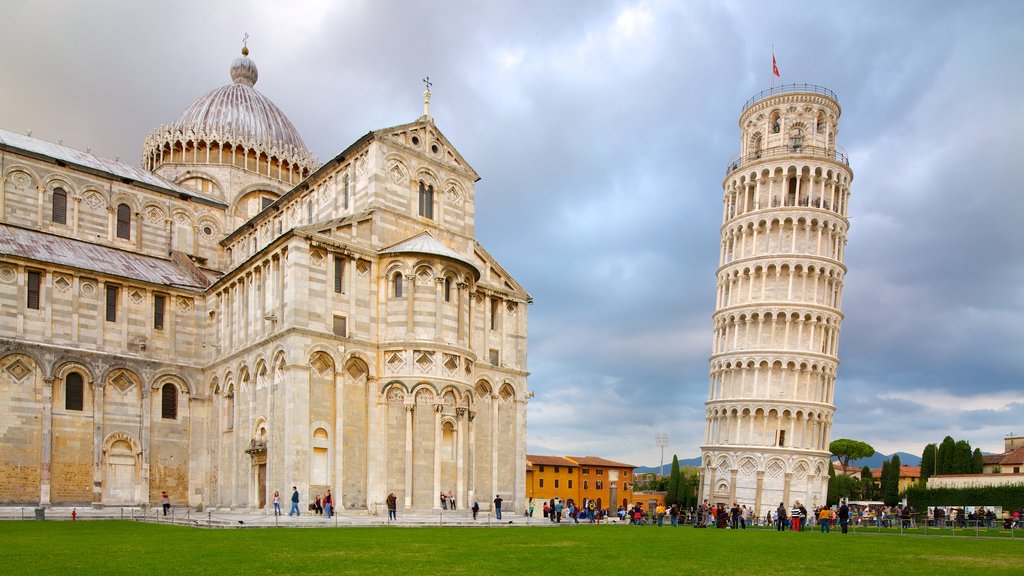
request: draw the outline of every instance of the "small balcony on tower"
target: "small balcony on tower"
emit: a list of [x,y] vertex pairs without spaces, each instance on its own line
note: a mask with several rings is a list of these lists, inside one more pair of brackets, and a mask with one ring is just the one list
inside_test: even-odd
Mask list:
[[756,162],[784,157],[801,156],[817,157],[841,163],[849,167],[848,155],[845,150],[839,147],[830,148],[824,147],[804,145],[801,140],[795,139],[791,142],[782,146],[776,146],[751,152],[745,155],[738,153],[729,160],[726,171],[726,177],[743,167]]

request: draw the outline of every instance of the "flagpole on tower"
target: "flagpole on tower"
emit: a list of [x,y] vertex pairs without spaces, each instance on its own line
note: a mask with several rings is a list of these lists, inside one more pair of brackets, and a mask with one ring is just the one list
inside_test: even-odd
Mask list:
[[771,79],[772,83],[772,90],[774,90],[774,77],[780,77],[779,69],[778,68],[774,53],[774,44],[772,44],[772,77]]

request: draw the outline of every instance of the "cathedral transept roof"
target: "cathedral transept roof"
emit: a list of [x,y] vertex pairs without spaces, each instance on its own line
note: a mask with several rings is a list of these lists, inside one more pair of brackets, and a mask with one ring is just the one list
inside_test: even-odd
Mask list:
[[[0,224],[0,244],[3,254],[90,271],[161,285],[201,290],[205,288],[183,268],[171,260],[148,256],[69,238],[3,224]],[[203,272],[209,276],[211,281],[217,279],[209,272]]]

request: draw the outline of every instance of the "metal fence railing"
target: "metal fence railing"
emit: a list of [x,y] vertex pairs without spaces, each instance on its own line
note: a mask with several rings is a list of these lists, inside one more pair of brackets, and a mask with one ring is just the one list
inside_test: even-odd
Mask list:
[[772,96],[788,93],[815,93],[824,95],[838,102],[838,98],[832,90],[822,86],[811,84],[798,84],[782,84],[760,92],[746,101],[742,108],[741,113],[745,111],[757,102]]

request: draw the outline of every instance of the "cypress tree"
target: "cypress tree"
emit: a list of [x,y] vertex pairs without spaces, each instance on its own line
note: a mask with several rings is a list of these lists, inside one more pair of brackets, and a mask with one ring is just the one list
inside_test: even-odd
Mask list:
[[973,455],[972,462],[972,474],[979,474],[983,473],[984,467],[984,459],[982,454],[979,448],[975,448]]
[[932,443],[927,445],[924,449],[921,460],[921,480],[923,486],[929,477],[935,473],[936,467],[936,458],[938,448],[936,444]]
[[865,465],[862,469],[860,478],[861,488],[861,495],[864,500],[873,500],[875,497],[875,488],[871,468]]
[[960,440],[955,443],[952,458],[951,474],[967,474],[971,473],[972,467],[972,454],[970,444],[965,440]]
[[667,492],[665,500],[666,505],[669,506],[679,503],[680,497],[679,492],[680,474],[678,456],[674,454],[667,488]]
[[955,442],[950,436],[946,436],[938,448],[936,459],[936,474],[951,474],[953,469],[952,459],[955,446]]
[[879,481],[878,488],[876,492],[879,500],[884,500],[884,495],[887,490],[891,475],[890,470],[891,465],[889,460],[884,460],[882,466],[879,477]]
[[838,503],[838,483],[836,480],[836,474],[833,463],[830,459],[828,470],[828,482],[826,499],[826,503],[829,507]]

